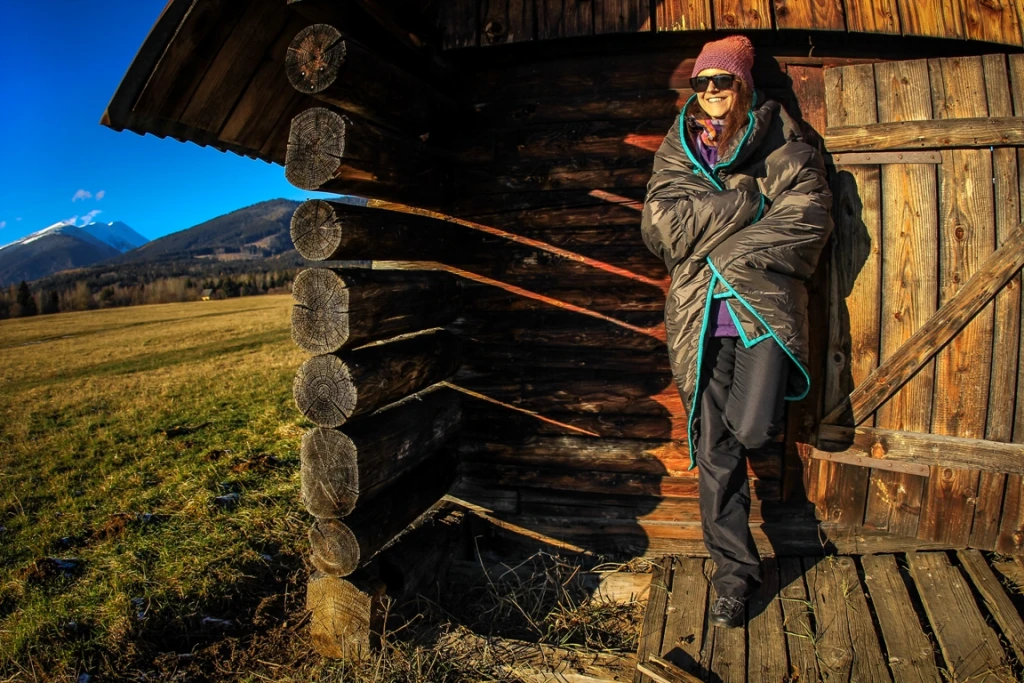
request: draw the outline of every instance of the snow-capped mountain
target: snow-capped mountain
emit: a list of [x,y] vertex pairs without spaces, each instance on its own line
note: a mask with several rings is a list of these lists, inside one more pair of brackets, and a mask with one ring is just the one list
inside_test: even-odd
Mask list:
[[149,240],[138,233],[126,224],[119,221],[104,223],[93,222],[80,228],[89,234],[123,253],[147,243]]
[[81,227],[61,222],[30,234],[0,248],[0,286],[23,279],[30,281],[66,269],[83,267],[108,259],[145,244],[149,241],[122,222],[94,223]]
[[100,223],[96,222],[80,227],[67,223],[59,222],[0,247],[1,250],[28,244],[49,236],[64,235],[76,238],[95,245],[101,243],[113,248],[122,253],[138,247],[150,241],[122,222]]

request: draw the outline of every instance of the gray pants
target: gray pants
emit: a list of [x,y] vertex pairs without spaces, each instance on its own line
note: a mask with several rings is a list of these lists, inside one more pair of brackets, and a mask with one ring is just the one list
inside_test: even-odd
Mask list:
[[704,544],[718,567],[712,581],[719,596],[746,599],[761,584],[760,558],[749,528],[750,493],[744,449],[754,450],[762,447],[779,432],[783,415],[785,388],[789,364],[789,358],[774,339],[767,339],[748,349],[736,338],[713,338],[706,339],[701,368],[701,392],[696,457],[699,473],[699,497]]

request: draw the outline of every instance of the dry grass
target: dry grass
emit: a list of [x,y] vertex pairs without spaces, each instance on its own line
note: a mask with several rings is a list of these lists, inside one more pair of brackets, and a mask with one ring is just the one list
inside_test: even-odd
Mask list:
[[[589,601],[572,589],[571,576],[581,568],[553,556],[530,557],[531,576],[513,575],[404,607],[382,649],[373,659],[361,663],[328,662],[315,655],[307,638],[304,605],[308,518],[299,502],[299,442],[307,425],[295,409],[290,395],[293,375],[305,357],[289,340],[289,296],[265,296],[222,301],[159,305],[63,314],[0,323],[0,680],[75,681],[86,672],[94,681],[516,681],[513,671],[520,663],[554,656],[537,642],[560,646],[562,665],[585,669],[582,652],[632,652],[642,616],[638,604],[612,606]],[[214,498],[237,492],[236,505],[219,506]]]

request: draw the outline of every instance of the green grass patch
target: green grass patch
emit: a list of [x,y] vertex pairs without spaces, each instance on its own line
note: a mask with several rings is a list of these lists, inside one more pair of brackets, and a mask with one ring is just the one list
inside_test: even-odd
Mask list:
[[291,400],[291,382],[304,356],[289,340],[289,297],[258,297],[56,315],[0,322],[0,344],[4,358],[0,374],[0,664],[0,674],[74,679],[79,673],[103,671],[108,680],[134,662],[151,661],[162,652],[184,653],[248,626],[262,601],[280,592],[301,568],[307,522],[299,502],[299,441],[305,427]]

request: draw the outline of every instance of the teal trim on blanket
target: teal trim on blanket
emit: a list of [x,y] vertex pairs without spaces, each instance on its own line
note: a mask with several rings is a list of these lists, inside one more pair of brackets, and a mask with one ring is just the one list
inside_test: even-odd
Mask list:
[[[752,305],[743,298],[719,272],[709,257],[706,260],[714,275],[712,281],[718,278],[735,296],[758,320],[765,328],[770,336],[776,340],[776,341],[802,373],[806,381],[806,386],[804,391],[798,396],[786,396],[785,400],[796,401],[801,400],[808,394],[811,383],[811,379],[807,370],[796,358],[788,346],[783,343],[776,333]],[[761,340],[759,337],[754,343]]]
[[[752,109],[748,111],[748,124],[744,134],[739,143],[735,148],[732,156],[726,161],[720,161],[713,166],[712,173],[715,176],[719,171],[732,163],[738,155],[741,150],[752,133],[755,121]],[[763,204],[763,195],[762,202]]]
[[[744,345],[744,347],[749,349],[765,339],[771,338],[772,334],[768,333],[763,334],[753,339],[749,339],[745,333],[743,327],[730,303],[726,300],[725,305],[732,319],[733,323],[737,330],[739,337]],[[734,298],[731,293],[729,298]]]
[[691,163],[695,174],[704,176],[720,191],[724,190],[724,186],[714,177],[712,169],[707,169],[703,162],[697,159],[689,147],[684,126],[685,118],[682,114],[689,106],[692,101],[696,98],[696,94],[692,94],[682,109],[679,118],[679,124],[680,144]]
[[687,440],[690,459],[689,471],[696,467],[696,458],[693,440],[693,422],[700,393],[700,378],[703,354],[714,289],[714,278],[712,278],[708,285],[705,301],[703,316],[700,333],[696,363],[697,367],[695,386],[687,423]]
[[716,293],[713,296],[714,299],[725,299],[732,298],[733,294],[728,291]]

